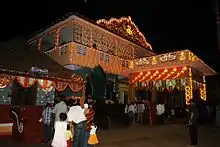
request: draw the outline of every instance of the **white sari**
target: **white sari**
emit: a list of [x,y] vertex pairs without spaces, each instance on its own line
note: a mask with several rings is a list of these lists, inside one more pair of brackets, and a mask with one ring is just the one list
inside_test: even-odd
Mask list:
[[67,130],[67,122],[62,122],[58,121],[56,122],[55,123],[55,131],[52,143],[52,147],[67,147],[66,134],[65,134]]

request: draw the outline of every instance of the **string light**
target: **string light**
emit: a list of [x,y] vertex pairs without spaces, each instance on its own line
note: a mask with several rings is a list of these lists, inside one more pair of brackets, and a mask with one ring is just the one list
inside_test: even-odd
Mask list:
[[[122,36],[144,47],[152,50],[152,48],[150,44],[148,43],[147,42],[144,36],[139,30],[138,28],[131,19],[130,15],[129,17],[121,17],[120,19],[112,18],[108,21],[104,19],[101,19],[96,22],[96,23],[105,28],[111,31],[112,31],[118,35]],[[127,26],[129,26],[132,28],[127,28]],[[129,30],[131,31],[126,31]]]
[[192,72],[190,67],[189,70],[189,78],[188,76],[185,88],[185,95],[186,105],[190,105],[191,103],[190,102],[193,96],[193,94],[192,87],[193,89],[192,84],[193,84],[192,81]]
[[[131,83],[140,82],[141,82],[145,79],[149,77],[150,77],[149,79],[154,81],[163,80],[172,79],[181,78],[185,76],[186,76],[185,70],[186,71],[187,71],[187,67],[185,66],[183,67],[167,68],[166,69],[154,70],[150,70],[146,72],[132,73],[131,80],[130,78]],[[155,74],[156,73],[158,74]]]
[[202,100],[206,101],[207,100],[206,89],[206,85],[205,76],[203,76],[203,82],[201,87],[200,88],[200,96]]
[[[72,75],[71,79],[72,77],[71,82],[67,83],[65,82],[53,81],[53,82],[51,81],[40,79],[31,78],[31,77],[16,76],[0,75],[0,86],[3,87],[6,85],[7,86],[12,80],[16,79],[20,85],[26,88],[33,86],[36,83],[34,82],[38,82],[39,86],[44,89],[50,88],[51,87],[55,87],[58,91],[62,91],[68,86],[73,90],[71,91],[77,92],[81,91],[83,89],[83,85],[84,83],[82,78],[81,77],[73,76]],[[60,86],[62,87],[60,90]]]
[[[77,25],[82,28],[80,31],[81,34],[80,43],[87,47],[86,55],[83,56],[78,54],[76,51],[76,46],[79,43],[73,43],[65,44],[68,48],[68,50],[63,58],[67,57],[68,63],[92,68],[98,65],[102,66],[106,72],[121,75],[126,71],[131,74],[134,71],[141,71],[138,76],[130,80],[132,83],[146,81],[158,80],[162,79],[163,80],[180,78],[185,75],[188,67],[184,67],[180,70],[175,67],[168,73],[169,69],[165,69],[150,71],[148,70],[154,68],[160,68],[164,66],[168,67],[179,66],[185,65],[197,68],[194,63],[203,64],[205,68],[201,70],[211,69],[211,72],[216,73],[195,55],[190,51],[186,50],[148,57],[132,60],[135,55],[134,47],[128,43],[126,45],[123,41],[116,39],[109,35],[103,33],[103,31],[93,29],[83,22],[82,24],[78,19],[76,20],[72,20],[69,22],[50,30],[39,37],[39,36],[31,40],[30,42],[38,41],[38,48],[41,49],[42,43],[42,39],[46,36],[50,35],[51,33],[55,33],[55,46],[52,50],[45,52],[57,61],[61,62],[60,55],[57,55],[57,48],[59,49],[59,53],[62,52],[62,47],[64,46],[59,46],[60,34],[60,30],[64,27],[68,25]],[[97,21],[96,23],[105,28],[121,36],[146,48],[152,49],[151,45],[147,42],[143,34],[139,30],[136,25],[132,22],[130,17],[123,17],[119,19],[113,18],[107,21],[103,19]],[[189,77],[187,83],[185,87],[186,102],[188,105],[191,98],[192,100],[192,92],[193,88],[191,68],[189,68]],[[204,81],[200,90],[201,98],[206,100],[206,86]],[[96,38],[97,40],[96,44],[99,50],[93,48],[93,36],[101,36],[101,38]],[[101,59],[100,55],[109,59],[105,60],[107,61]],[[89,30],[88,32],[85,30]]]
[[179,60],[182,61],[186,59],[185,54],[185,53],[186,52],[182,51],[181,50]]

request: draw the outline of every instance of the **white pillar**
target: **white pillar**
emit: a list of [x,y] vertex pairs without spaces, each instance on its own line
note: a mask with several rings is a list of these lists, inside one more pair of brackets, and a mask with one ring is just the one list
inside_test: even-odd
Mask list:
[[120,103],[123,104],[124,104],[124,91],[120,91],[119,95],[120,99]]

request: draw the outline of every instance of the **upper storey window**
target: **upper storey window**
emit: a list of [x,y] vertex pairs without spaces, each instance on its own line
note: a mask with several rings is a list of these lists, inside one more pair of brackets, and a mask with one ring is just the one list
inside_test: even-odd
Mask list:
[[109,35],[102,33],[96,30],[93,30],[92,38],[93,48],[97,49],[104,52],[114,55],[116,47],[116,43],[114,39],[114,38]]
[[46,52],[52,50],[55,46],[55,40],[56,36],[55,32],[53,33],[49,34],[51,35],[45,36],[42,40],[42,52]]
[[65,44],[73,41],[73,26],[65,26],[67,27],[63,27],[60,31],[59,36],[59,45],[64,45]]
[[86,46],[90,46],[90,29],[85,26],[83,26],[80,24],[76,22],[73,27],[74,27],[73,34],[73,38],[75,42],[82,44]]
[[73,37],[74,41],[78,43],[82,43],[82,29],[83,29],[81,25],[76,23],[77,24],[74,24],[73,28],[74,26]]

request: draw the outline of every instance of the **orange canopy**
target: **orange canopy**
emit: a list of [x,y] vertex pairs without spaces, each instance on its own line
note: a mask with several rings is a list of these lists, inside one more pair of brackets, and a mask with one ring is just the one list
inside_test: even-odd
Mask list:
[[173,79],[177,79],[182,78],[188,76],[188,68],[185,66],[181,67],[168,68],[155,70],[150,70],[142,72],[136,72],[131,74],[130,77],[129,81],[132,83],[141,82],[155,81],[160,80]]

